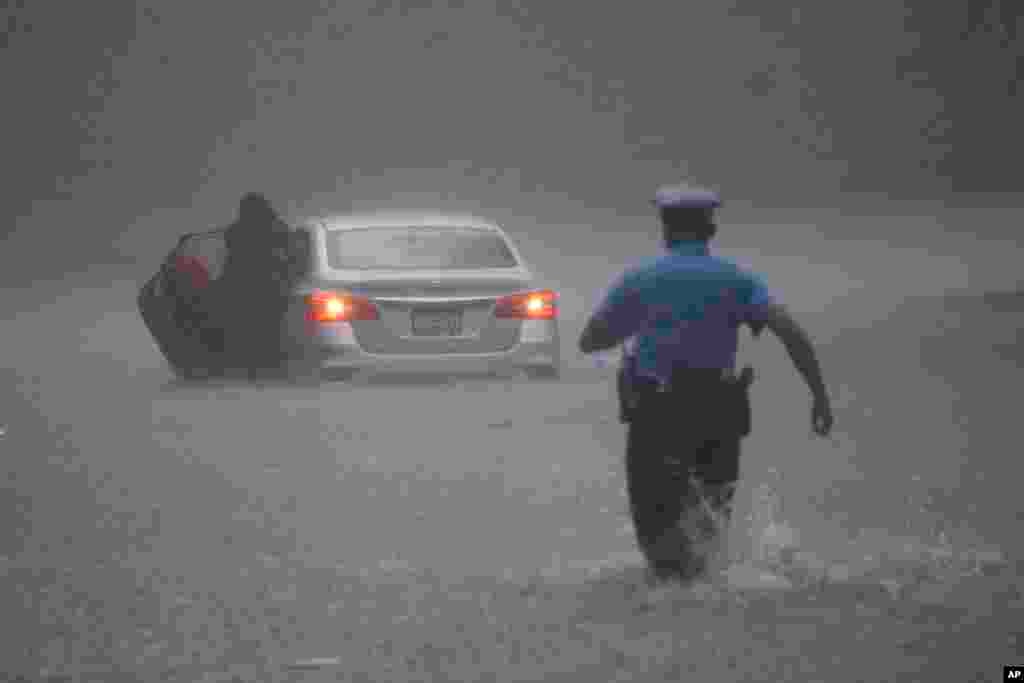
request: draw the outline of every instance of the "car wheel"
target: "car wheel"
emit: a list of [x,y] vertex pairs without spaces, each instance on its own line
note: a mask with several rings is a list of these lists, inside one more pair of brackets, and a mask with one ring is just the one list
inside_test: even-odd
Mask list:
[[334,382],[349,382],[360,372],[356,369],[350,368],[322,368],[320,371],[320,377],[324,380]]
[[308,362],[302,359],[287,359],[283,362],[281,370],[282,374],[287,381],[298,384],[317,383],[321,380],[321,370],[319,365]]
[[547,380],[558,379],[560,376],[560,367],[557,365],[550,365],[548,366],[534,366],[525,368],[525,372],[528,378],[538,380]]
[[213,368],[199,367],[181,367],[172,365],[171,369],[178,378],[185,381],[202,381],[217,378],[217,373]]

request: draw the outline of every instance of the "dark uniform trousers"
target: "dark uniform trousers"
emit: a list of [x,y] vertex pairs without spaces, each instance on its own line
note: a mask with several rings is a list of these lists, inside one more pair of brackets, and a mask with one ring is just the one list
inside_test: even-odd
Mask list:
[[[684,369],[676,372],[671,381],[664,385],[638,379],[630,383],[628,398],[623,396],[623,420],[628,423],[626,469],[631,512],[639,546],[656,576],[690,578],[704,571],[704,562],[692,530],[681,530],[681,519],[694,516],[707,504],[716,512],[728,516],[735,484],[738,479],[741,439],[750,433],[749,387],[753,372],[746,368],[740,375],[724,370]],[[620,392],[626,388],[620,377]],[[704,518],[705,527],[712,520]]]

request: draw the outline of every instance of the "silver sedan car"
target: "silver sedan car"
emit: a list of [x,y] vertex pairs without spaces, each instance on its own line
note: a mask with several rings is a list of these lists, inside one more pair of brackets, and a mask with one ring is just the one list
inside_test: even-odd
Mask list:
[[488,371],[524,371],[529,377],[557,378],[561,364],[557,293],[540,285],[508,235],[496,223],[469,215],[379,214],[334,216],[306,221],[295,228],[307,248],[309,273],[296,292],[289,328],[328,377],[343,378],[364,369],[442,372],[477,370]]

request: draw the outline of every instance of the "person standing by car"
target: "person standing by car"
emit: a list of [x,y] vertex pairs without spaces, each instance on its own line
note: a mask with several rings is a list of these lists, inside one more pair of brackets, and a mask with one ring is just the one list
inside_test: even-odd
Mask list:
[[225,326],[225,350],[232,363],[251,370],[276,368],[280,360],[281,327],[285,314],[290,273],[288,255],[288,227],[266,197],[259,193],[248,193],[240,200],[238,217],[225,231],[226,256],[223,272],[219,282],[221,309]]
[[639,545],[656,579],[692,579],[707,570],[694,538],[680,532],[681,522],[705,501],[728,519],[738,477],[741,439],[750,434],[749,388],[753,371],[734,372],[740,325],[747,324],[757,335],[765,326],[779,338],[810,390],[812,431],[821,437],[830,434],[833,424],[830,402],[810,337],[783,306],[776,302],[761,278],[710,252],[709,242],[717,232],[714,211],[722,205],[716,193],[687,187],[660,188],[654,199],[663,227],[665,253],[621,274],[585,326],[579,341],[580,351],[586,354],[610,349],[628,340],[629,344],[618,383],[622,421],[627,423],[626,470],[630,507]]

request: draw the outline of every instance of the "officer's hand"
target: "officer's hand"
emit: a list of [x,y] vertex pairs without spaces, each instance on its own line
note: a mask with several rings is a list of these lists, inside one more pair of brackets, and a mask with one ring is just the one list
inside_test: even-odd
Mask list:
[[833,426],[833,417],[829,400],[825,398],[814,399],[812,406],[812,430],[817,436],[825,437],[829,435]]

